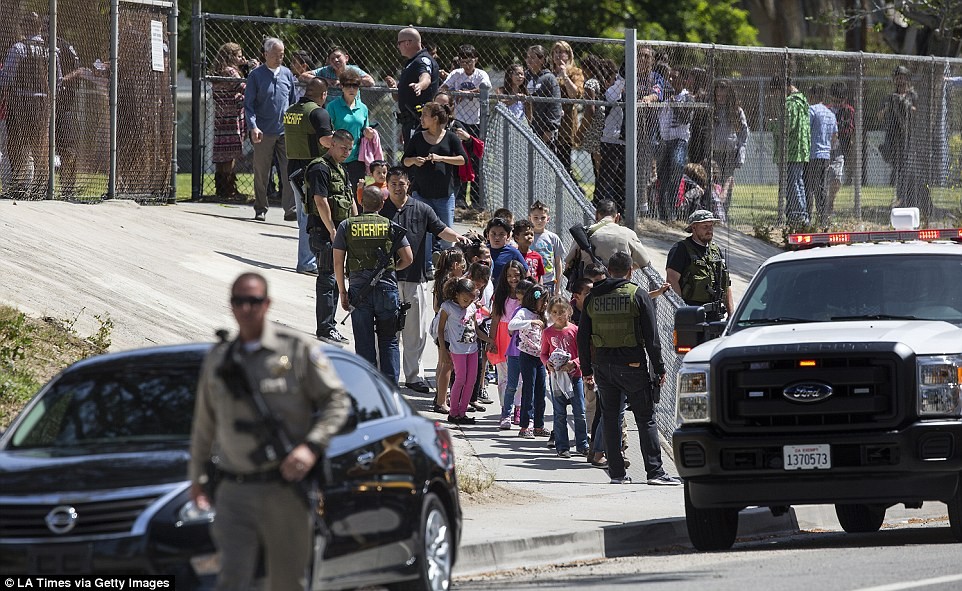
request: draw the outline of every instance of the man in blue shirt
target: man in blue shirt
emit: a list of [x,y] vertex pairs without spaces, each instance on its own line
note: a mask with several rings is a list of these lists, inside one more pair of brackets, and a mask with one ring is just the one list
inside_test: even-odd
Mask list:
[[245,116],[253,147],[254,190],[255,196],[255,221],[265,221],[268,207],[267,188],[272,164],[276,156],[282,193],[282,204],[285,221],[297,220],[293,192],[288,179],[288,162],[284,138],[283,118],[286,111],[295,101],[295,82],[292,72],[282,64],[284,57],[284,45],[281,40],[273,37],[264,40],[264,52],[265,62],[252,70],[248,76],[244,102]]
[[826,96],[826,88],[820,84],[816,84],[811,87],[809,94],[809,113],[811,134],[810,159],[805,165],[805,191],[808,198],[808,209],[809,219],[813,219],[812,214],[813,206],[816,211],[819,224],[828,224],[831,213],[828,201],[827,176],[834,151],[838,151],[838,131],[836,115],[823,102]]

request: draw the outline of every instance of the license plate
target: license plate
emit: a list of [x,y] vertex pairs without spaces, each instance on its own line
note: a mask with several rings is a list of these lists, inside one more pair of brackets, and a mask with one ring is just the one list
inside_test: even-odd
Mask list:
[[831,456],[829,444],[818,444],[816,445],[789,445],[783,446],[783,466],[785,470],[808,470],[831,469]]

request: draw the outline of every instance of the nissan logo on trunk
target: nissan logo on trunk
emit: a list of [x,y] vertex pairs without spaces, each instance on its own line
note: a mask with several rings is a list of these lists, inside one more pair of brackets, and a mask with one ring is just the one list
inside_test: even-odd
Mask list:
[[833,392],[832,387],[827,384],[816,382],[806,382],[790,385],[783,390],[783,396],[787,399],[793,402],[800,402],[805,403],[822,401],[832,396]]

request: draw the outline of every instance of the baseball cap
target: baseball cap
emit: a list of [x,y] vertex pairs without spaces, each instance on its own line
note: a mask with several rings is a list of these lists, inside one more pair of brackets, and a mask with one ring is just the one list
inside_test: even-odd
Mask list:
[[693,212],[687,219],[688,225],[685,229],[685,231],[690,232],[692,231],[692,224],[703,222],[714,222],[721,221],[721,219],[715,216],[711,211],[700,209]]

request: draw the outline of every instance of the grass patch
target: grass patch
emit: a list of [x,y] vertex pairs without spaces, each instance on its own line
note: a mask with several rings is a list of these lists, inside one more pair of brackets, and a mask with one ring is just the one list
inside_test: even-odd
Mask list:
[[482,464],[475,462],[471,462],[464,464],[456,462],[456,470],[459,492],[470,495],[480,493],[490,488],[494,483],[496,479],[495,473],[489,470]]
[[108,315],[94,315],[100,325],[98,332],[86,338],[79,336],[73,327],[83,310],[73,319],[62,320],[49,317],[34,319],[12,307],[0,305],[0,429],[5,429],[17,414],[42,385],[71,363],[84,358],[105,352],[109,346],[113,322]]

